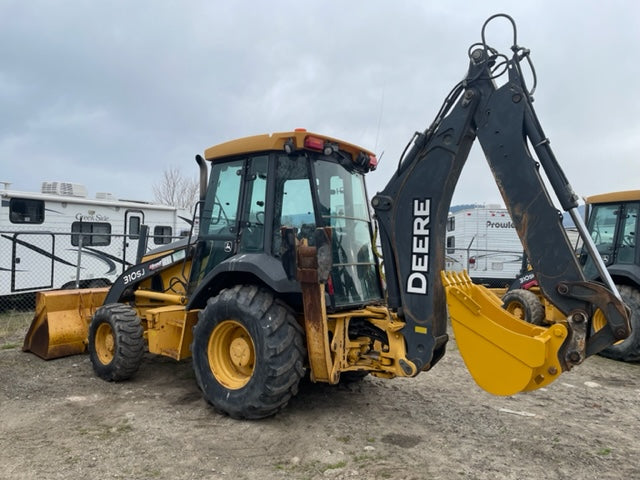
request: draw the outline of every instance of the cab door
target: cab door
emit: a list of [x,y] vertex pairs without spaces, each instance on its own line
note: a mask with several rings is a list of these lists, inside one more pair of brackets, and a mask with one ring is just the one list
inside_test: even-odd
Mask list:
[[638,228],[638,215],[640,212],[640,202],[623,204],[620,211],[618,234],[616,240],[615,264],[628,265],[638,264],[637,234]]
[[235,254],[238,248],[239,228],[239,208],[241,200],[245,160],[236,160],[230,162],[213,164],[209,184],[209,188],[202,212],[202,218],[200,223],[199,240],[196,249],[190,282],[192,287],[196,287],[202,278],[211,271],[221,262]]

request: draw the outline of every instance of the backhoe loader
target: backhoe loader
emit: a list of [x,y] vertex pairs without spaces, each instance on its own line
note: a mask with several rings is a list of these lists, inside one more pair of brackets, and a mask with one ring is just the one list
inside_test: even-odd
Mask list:
[[[140,260],[107,289],[44,292],[38,297],[35,317],[23,348],[47,359],[88,350],[96,374],[109,381],[126,380],[136,373],[145,351],[181,360],[190,357],[202,395],[215,409],[234,418],[256,419],[276,414],[296,394],[300,380],[308,373],[312,381],[336,384],[347,377],[411,377],[433,368],[446,352],[448,317],[463,359],[477,384],[495,395],[509,395],[546,386],[591,355],[629,335],[629,315],[614,286],[586,281],[564,232],[559,213],[541,179],[542,166],[562,208],[574,216],[578,200],[558,164],[533,110],[531,90],[526,87],[521,67],[527,63],[533,72],[529,51],[517,45],[515,22],[501,13],[482,26],[482,41],[470,47],[468,72],[447,97],[431,126],[413,135],[386,187],[368,201],[363,177],[378,166],[374,153],[358,146],[302,129],[243,138],[211,147],[196,159],[200,167],[201,195],[193,237],[140,255]],[[543,327],[524,322],[502,308],[501,299],[483,287],[472,283],[467,274],[444,273],[445,228],[453,191],[474,140],[479,140],[544,295],[563,315],[554,324]],[[512,55],[504,56],[485,42],[485,26],[499,16],[513,25]],[[602,318],[601,329],[592,331],[592,318]],[[377,257],[377,230],[385,264]],[[502,87],[494,80],[505,75]],[[583,228],[584,242],[591,241]]]
[[[624,303],[630,308],[631,333],[627,338],[601,350],[600,355],[617,360],[632,362],[640,362],[640,246],[636,238],[639,225],[638,214],[640,207],[640,190],[629,190],[603,193],[586,197],[584,220],[596,250],[589,250],[589,244],[582,245],[578,250],[578,258],[587,279],[614,282]],[[539,325],[547,325],[555,322],[559,314],[549,302],[539,294],[535,274],[523,264],[523,270],[509,290],[502,297],[504,307],[523,320]],[[604,318],[599,315],[593,318],[592,326],[597,332],[602,326]],[[604,274],[610,277],[605,279],[602,272],[598,271],[594,259],[601,258],[606,267]]]

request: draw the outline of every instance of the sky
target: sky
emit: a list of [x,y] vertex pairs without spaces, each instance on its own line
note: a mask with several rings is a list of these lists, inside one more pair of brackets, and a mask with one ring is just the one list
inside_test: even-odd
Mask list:
[[[509,13],[517,23],[518,44],[530,49],[538,80],[534,105],[547,137],[575,192],[581,196],[615,190],[640,189],[640,95],[633,93],[640,75],[640,3],[633,1],[456,1],[404,0],[243,1],[191,0],[82,1],[0,0],[0,181],[9,182],[14,190],[39,191],[43,180],[85,184],[91,198],[98,192],[111,192],[118,198],[153,201],[153,184],[160,182],[164,170],[177,166],[186,177],[198,177],[194,157],[208,147],[237,137],[303,128],[352,142],[377,153],[381,166],[366,178],[370,196],[383,189],[411,135],[429,126],[447,93],[467,72],[469,47],[480,40],[481,24],[494,13]],[[474,145],[453,197],[453,203],[503,203],[479,146]],[[507,53],[513,37],[508,23],[499,19],[488,26],[487,43]]]

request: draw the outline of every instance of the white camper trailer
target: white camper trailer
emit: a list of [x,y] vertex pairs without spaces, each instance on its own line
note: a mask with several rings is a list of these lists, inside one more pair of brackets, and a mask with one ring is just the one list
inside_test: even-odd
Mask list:
[[10,190],[7,183],[0,191],[0,299],[44,289],[98,286],[109,285],[127,268],[135,263],[142,224],[149,227],[148,249],[160,247],[176,238],[189,235],[192,213],[174,207],[126,200],[117,200],[109,193],[97,193],[95,199],[88,198],[86,187],[81,185],[62,182],[43,182],[41,192],[23,192]]
[[523,248],[507,210],[499,206],[490,205],[486,206],[476,206],[459,210],[449,216],[447,227],[446,242],[446,270],[461,271],[466,269],[474,282],[483,284],[493,287],[500,287],[510,285],[515,279],[522,267],[523,255]]

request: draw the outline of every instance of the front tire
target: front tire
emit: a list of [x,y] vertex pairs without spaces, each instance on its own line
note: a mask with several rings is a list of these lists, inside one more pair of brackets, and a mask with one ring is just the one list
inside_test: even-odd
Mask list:
[[124,304],[108,304],[99,308],[93,317],[89,329],[88,348],[92,365],[97,375],[107,381],[119,381],[131,378],[137,371],[142,361],[145,345],[143,335],[143,330],[140,319],[133,308]]
[[283,408],[297,392],[300,380],[305,374],[304,362],[305,350],[302,330],[289,308],[279,301],[268,291],[256,286],[239,286],[221,291],[219,295],[208,300],[206,308],[199,313],[199,319],[194,329],[193,342],[191,347],[194,370],[197,382],[205,398],[216,410],[238,419],[258,419],[273,415]]
[[518,318],[534,325],[543,326],[545,317],[544,307],[535,293],[524,289],[515,289],[506,293],[503,297],[503,308]]

